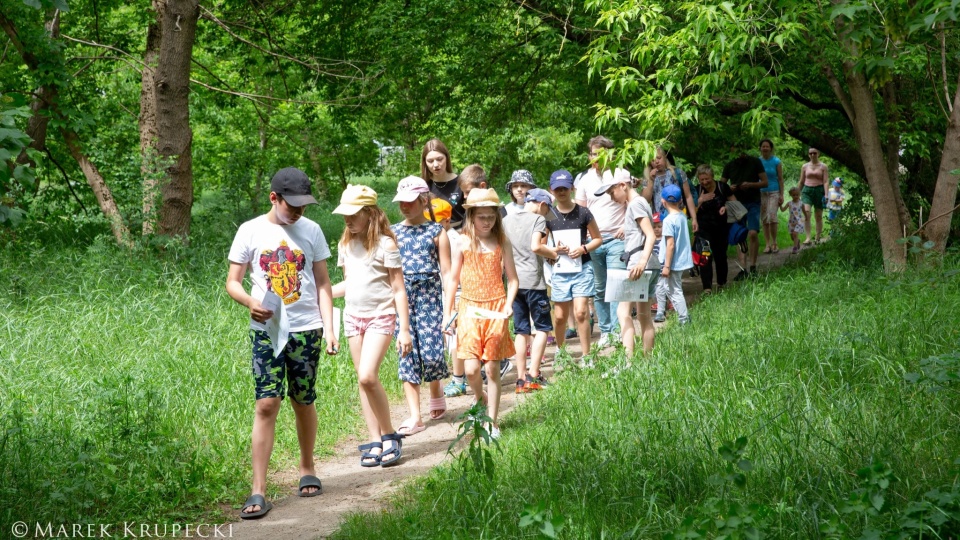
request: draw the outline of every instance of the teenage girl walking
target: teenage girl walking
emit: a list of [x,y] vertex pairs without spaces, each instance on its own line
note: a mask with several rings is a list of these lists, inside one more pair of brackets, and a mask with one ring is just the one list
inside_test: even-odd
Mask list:
[[[466,214],[460,242],[460,256],[453,260],[449,283],[445,297],[446,313],[444,326],[456,327],[458,357],[463,358],[468,383],[479,400],[486,403],[489,415],[493,422],[490,431],[491,438],[499,438],[500,432],[497,422],[501,390],[500,360],[515,355],[514,345],[509,335],[508,322],[519,287],[519,282],[513,258],[513,250],[506,237],[499,212],[500,200],[494,189],[474,188],[465,203]],[[496,318],[479,318],[470,312],[474,308],[500,313]],[[453,319],[455,292],[459,283],[462,287],[457,319]],[[480,371],[482,365],[487,375],[487,394],[483,392]],[[502,276],[505,272],[507,279],[507,289],[504,293]]]
[[352,358],[357,373],[362,410],[371,441],[358,447],[361,452],[361,465],[365,467],[390,466],[398,463],[402,454],[402,435],[394,430],[391,423],[388,399],[379,379],[379,369],[389,346],[398,321],[397,349],[402,356],[408,355],[412,349],[407,299],[396,238],[382,209],[377,207],[377,193],[366,185],[348,185],[341,198],[340,205],[332,212],[344,216],[346,226],[338,248],[338,265],[343,268],[344,280],[333,287],[333,297],[344,297],[344,332],[348,339]]
[[444,355],[444,337],[442,331],[442,283],[448,278],[450,262],[450,246],[443,226],[424,216],[425,210],[432,217],[429,186],[422,178],[411,176],[400,181],[395,200],[405,220],[390,227],[396,236],[402,262],[403,276],[410,313],[410,325],[413,345],[411,353],[399,357],[399,375],[411,415],[397,430],[404,435],[411,435],[424,430],[420,407],[420,385],[429,383],[431,397],[429,406],[430,418],[436,420],[442,418],[446,411],[446,404],[440,382],[449,375]]

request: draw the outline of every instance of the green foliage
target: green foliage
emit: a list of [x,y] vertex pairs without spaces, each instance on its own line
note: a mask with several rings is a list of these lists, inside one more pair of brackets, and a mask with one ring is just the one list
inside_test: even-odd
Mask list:
[[526,505],[520,516],[519,526],[522,530],[533,526],[542,536],[553,539],[557,538],[559,534],[563,529],[565,525],[565,518],[561,515],[554,516],[553,512],[547,507],[546,503],[542,502],[536,505]]
[[492,452],[487,448],[492,445],[499,449],[499,442],[491,436],[490,430],[493,420],[488,416],[486,407],[479,402],[458,416],[457,420],[463,420],[459,426],[457,436],[450,445],[448,452],[453,453],[459,442],[466,437],[470,435],[470,441],[467,450],[458,456],[458,464],[465,475],[477,474],[489,480],[494,478],[495,470]]
[[23,211],[17,207],[16,194],[23,189],[31,189],[35,181],[34,170],[30,167],[16,162],[17,158],[30,142],[29,136],[17,127],[17,118],[29,117],[29,107],[25,105],[14,95],[7,95],[0,93],[0,226],[17,226],[23,218]]
[[762,531],[763,525],[763,515],[767,512],[764,506],[757,504],[745,505],[737,501],[725,488],[729,485],[742,490],[746,487],[747,478],[746,474],[753,470],[753,462],[744,457],[747,441],[747,437],[739,437],[735,442],[727,442],[720,446],[718,453],[722,460],[726,462],[724,474],[711,476],[711,483],[721,486],[723,490],[721,496],[708,498],[693,514],[683,519],[681,527],[664,536],[665,540],[672,540],[705,538],[758,540],[765,537]]
[[960,351],[937,356],[932,356],[921,361],[919,365],[921,371],[906,373],[904,379],[912,383],[918,383],[926,385],[929,389],[937,391],[942,390],[952,390],[960,393]]
[[[840,504],[839,511],[821,522],[820,532],[830,538],[848,538],[896,540],[900,539],[929,537],[938,538],[949,538],[960,529],[960,484],[933,489],[923,494],[923,498],[918,501],[911,501],[902,509],[894,507],[887,498],[890,486],[897,480],[888,464],[876,462],[870,466],[856,470],[862,486],[851,492],[847,499]],[[861,534],[855,537],[855,528],[840,518],[844,516],[856,516]],[[960,465],[960,458],[953,465]],[[882,517],[889,519],[876,519]]]
[[[778,94],[795,83],[794,76],[779,65],[779,54],[804,42],[807,29],[803,22],[806,7],[773,2],[738,4],[727,2],[647,2],[608,0],[587,1],[587,8],[597,14],[597,25],[608,31],[592,42],[584,59],[590,67],[590,75],[604,81],[609,99],[597,105],[597,124],[600,129],[630,125],[633,136],[640,143],[671,141],[683,148],[687,143],[686,131],[699,123],[716,121],[708,111],[730,96],[750,94],[751,100],[741,119],[743,128],[757,137],[779,135],[784,120],[777,111],[780,99]],[[629,141],[623,160],[628,162],[636,158],[648,159],[647,153],[636,154],[636,144]],[[732,139],[728,137],[716,150],[725,151]]]

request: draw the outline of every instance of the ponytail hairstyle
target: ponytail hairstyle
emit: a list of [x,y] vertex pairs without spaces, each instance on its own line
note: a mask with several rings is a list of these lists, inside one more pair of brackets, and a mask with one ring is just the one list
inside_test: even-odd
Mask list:
[[359,240],[369,256],[378,247],[381,237],[386,236],[396,241],[396,236],[390,228],[390,223],[384,211],[377,206],[365,206],[355,215],[365,215],[369,221],[365,233],[358,234],[356,238],[350,233],[349,228],[344,228],[343,234],[338,245],[344,247],[354,240]]
[[436,223],[437,221],[433,210],[433,206],[431,203],[433,197],[431,193],[423,193],[419,195],[418,199],[425,204],[428,211],[429,211],[430,221]]

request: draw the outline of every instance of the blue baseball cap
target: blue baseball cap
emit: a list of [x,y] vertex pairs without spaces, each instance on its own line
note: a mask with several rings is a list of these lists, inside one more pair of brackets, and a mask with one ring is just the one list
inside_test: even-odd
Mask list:
[[540,188],[536,188],[529,191],[526,195],[525,202],[534,202],[547,204],[548,208],[548,214],[545,216],[547,221],[551,221],[557,217],[553,208],[553,198],[549,192]]
[[661,195],[662,199],[668,202],[673,203],[679,203],[682,197],[682,193],[680,187],[672,184],[665,186],[662,190]]
[[561,188],[571,189],[574,187],[573,176],[568,170],[558,170],[553,172],[550,178],[550,190]]

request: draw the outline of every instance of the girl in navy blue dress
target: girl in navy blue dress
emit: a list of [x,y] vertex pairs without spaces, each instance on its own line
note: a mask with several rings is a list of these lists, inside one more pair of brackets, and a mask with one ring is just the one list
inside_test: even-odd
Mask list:
[[441,326],[443,314],[442,301],[442,284],[447,279],[450,263],[450,247],[446,233],[441,225],[425,217],[423,213],[431,208],[429,187],[423,179],[413,176],[401,179],[394,202],[398,202],[405,220],[390,227],[396,236],[401,255],[403,273],[410,313],[410,325],[413,342],[412,352],[399,358],[399,376],[403,384],[405,397],[411,413],[398,429],[399,434],[411,435],[424,430],[420,407],[420,386],[427,382],[430,386],[430,417],[435,420],[444,417],[447,407],[440,382],[449,376],[445,359],[444,340]]

